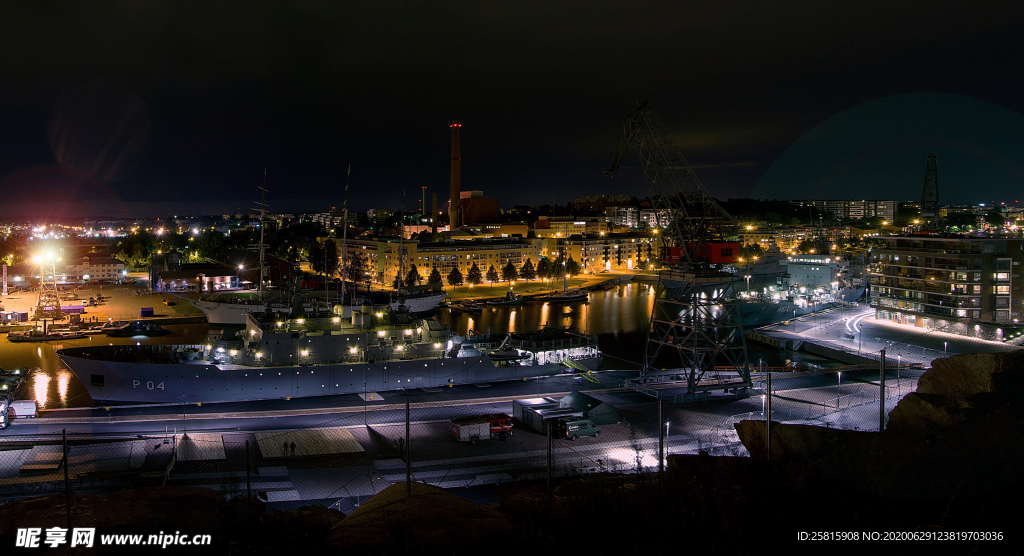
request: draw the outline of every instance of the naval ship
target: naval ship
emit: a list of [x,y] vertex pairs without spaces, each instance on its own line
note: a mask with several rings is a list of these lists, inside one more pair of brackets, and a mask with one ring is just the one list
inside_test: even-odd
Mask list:
[[439,387],[518,380],[596,369],[602,359],[595,338],[557,329],[545,329],[534,333],[457,337],[435,320],[411,319],[402,325],[383,321],[374,310],[352,310],[350,317],[281,318],[271,313],[248,313],[241,340],[195,345],[96,346],[61,349],[57,353],[96,401],[174,403],[226,402],[279,399]]

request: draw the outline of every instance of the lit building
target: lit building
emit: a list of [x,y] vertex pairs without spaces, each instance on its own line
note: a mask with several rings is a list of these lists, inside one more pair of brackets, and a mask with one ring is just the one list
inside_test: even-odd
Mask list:
[[535,225],[536,237],[544,237],[565,238],[575,235],[579,235],[607,233],[610,231],[609,224],[604,218],[584,217],[541,217],[537,221]]
[[347,241],[348,260],[359,259],[366,265],[364,271],[372,282],[390,288],[402,267],[407,272],[414,263],[422,279],[426,281],[433,268],[437,268],[447,286],[447,275],[455,268],[459,268],[464,280],[474,262],[484,275],[492,264],[499,272],[509,261],[518,268],[529,258],[536,264],[538,250],[534,242],[517,238],[502,238],[423,243],[409,242],[396,239],[360,239]]
[[785,266],[788,277],[789,286],[803,286],[809,288],[823,287],[828,288],[834,287],[833,283],[837,282],[840,266],[838,261],[827,255],[796,255],[780,262]]
[[829,213],[837,220],[851,219],[856,220],[875,217],[887,220],[895,219],[899,202],[894,200],[801,200],[792,202],[802,207],[812,207],[821,212]]
[[555,259],[560,255],[574,260],[579,264],[582,273],[596,273],[604,271],[617,271],[639,269],[652,263],[657,251],[655,243],[657,239],[641,233],[631,233],[627,234],[599,234],[577,235],[566,238],[556,238],[553,244],[547,239],[541,253],[551,259]]
[[871,304],[878,318],[925,328],[992,339],[1003,339],[1007,328],[1020,320],[1024,301],[1019,265],[1024,257],[1021,240],[959,237],[916,237],[883,237],[884,247],[874,249],[869,270],[871,277]]
[[81,259],[79,263],[65,265],[65,281],[70,282],[114,282],[123,280],[126,268],[124,263],[113,258],[107,257],[86,256]]

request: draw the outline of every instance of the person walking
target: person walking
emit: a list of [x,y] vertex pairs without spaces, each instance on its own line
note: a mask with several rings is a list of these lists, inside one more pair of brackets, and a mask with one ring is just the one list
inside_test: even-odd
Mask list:
[[290,446],[291,450],[291,455],[294,456],[295,456],[296,450],[296,445],[294,441],[292,441]]

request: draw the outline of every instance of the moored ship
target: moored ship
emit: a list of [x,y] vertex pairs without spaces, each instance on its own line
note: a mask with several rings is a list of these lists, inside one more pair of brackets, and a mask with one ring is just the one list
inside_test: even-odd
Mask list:
[[179,403],[247,401],[440,387],[516,380],[595,369],[602,358],[594,338],[549,328],[535,333],[461,337],[453,335],[434,320],[414,320],[404,324],[384,324],[371,313],[354,310],[350,319],[338,317],[280,319],[271,314],[248,314],[241,341],[201,345],[96,346],[58,350],[58,356],[76,375],[95,401]]

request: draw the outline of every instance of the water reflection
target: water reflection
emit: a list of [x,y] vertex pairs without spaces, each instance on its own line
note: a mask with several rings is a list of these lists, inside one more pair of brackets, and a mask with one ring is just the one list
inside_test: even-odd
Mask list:
[[22,399],[35,399],[41,408],[75,407],[92,404],[92,400],[73,372],[67,369],[57,356],[55,351],[67,347],[78,347],[94,345],[111,345],[163,343],[199,343],[205,341],[209,327],[205,324],[169,325],[164,327],[171,331],[169,335],[157,338],[115,338],[99,335],[77,340],[64,341],[57,343],[11,343],[0,335],[0,369],[27,369],[25,384],[16,396]]
[[46,408],[49,400],[49,386],[51,381],[51,377],[46,371],[38,370],[31,375],[31,381],[33,396],[35,400],[40,408]]
[[70,382],[73,374],[67,370],[62,369],[57,372],[57,394],[61,404],[66,406],[68,401],[68,391]]

